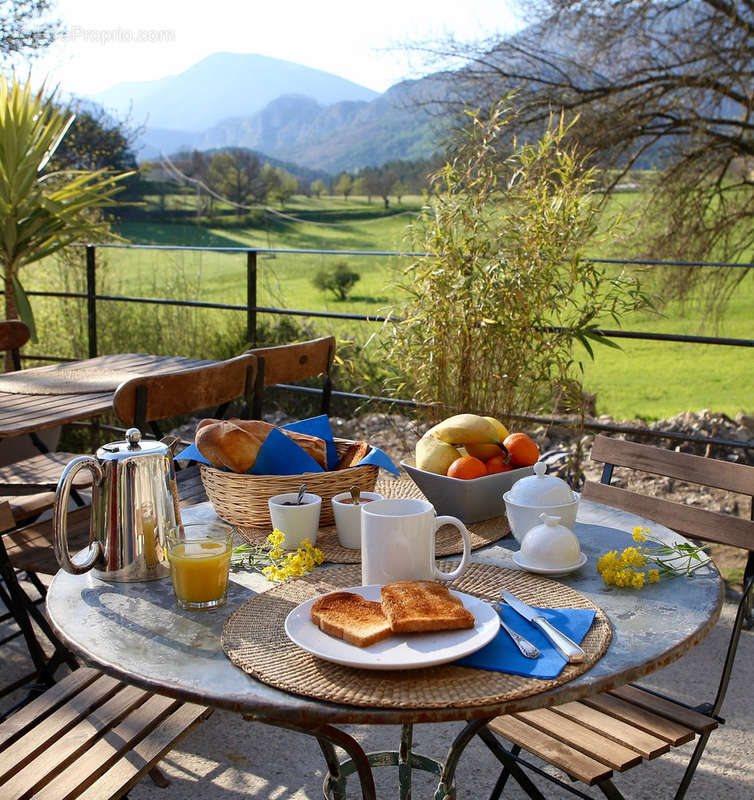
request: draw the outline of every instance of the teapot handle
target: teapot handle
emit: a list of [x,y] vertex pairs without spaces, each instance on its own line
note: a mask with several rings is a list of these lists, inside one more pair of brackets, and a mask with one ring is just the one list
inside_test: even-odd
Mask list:
[[97,486],[103,480],[103,471],[98,461],[90,456],[80,456],[68,463],[61,474],[56,491],[53,517],[54,549],[56,558],[61,568],[71,574],[82,574],[91,569],[102,556],[102,543],[90,536],[90,552],[86,560],[80,563],[74,563],[71,559],[68,546],[67,523],[67,513],[71,488],[74,477],[81,469],[88,468],[94,480],[95,492]]

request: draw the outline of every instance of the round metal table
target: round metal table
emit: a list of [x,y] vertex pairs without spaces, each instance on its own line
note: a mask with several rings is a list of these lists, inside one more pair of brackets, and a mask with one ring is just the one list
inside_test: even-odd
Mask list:
[[[375,797],[370,762],[355,740],[333,726],[340,724],[403,724],[402,752],[392,763],[405,766],[422,757],[410,752],[411,724],[466,720],[470,722],[456,740],[445,762],[436,769],[441,778],[436,797],[452,796],[454,769],[466,744],[485,723],[498,715],[568,702],[621,686],[677,659],[703,639],[716,622],[723,604],[723,585],[717,570],[707,566],[690,578],[664,579],[640,591],[605,586],[596,569],[597,557],[608,549],[621,549],[632,543],[631,533],[636,525],[650,525],[654,538],[685,541],[670,530],[631,514],[582,500],[575,529],[589,562],[574,574],[559,578],[601,607],[610,619],[614,636],[607,652],[588,672],[552,690],[499,704],[474,707],[416,710],[361,707],[322,702],[277,690],[254,679],[227,660],[219,641],[225,617],[256,592],[271,586],[260,574],[233,573],[226,607],[214,611],[184,612],[175,605],[170,579],[139,583],[102,582],[90,573],[78,577],[59,571],[48,590],[47,605],[50,620],[63,641],[89,663],[125,681],[182,699],[242,713],[245,718],[316,735],[328,765],[326,784],[335,797],[343,797],[346,773],[358,771],[364,797]],[[519,547],[511,537],[474,554],[471,559],[511,567],[510,550]],[[185,521],[215,515],[207,503],[185,511]],[[346,771],[338,763],[333,744],[344,748],[352,760]]]

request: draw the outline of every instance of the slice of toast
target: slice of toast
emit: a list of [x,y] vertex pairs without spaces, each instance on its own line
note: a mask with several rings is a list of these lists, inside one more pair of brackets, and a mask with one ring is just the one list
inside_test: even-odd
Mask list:
[[311,619],[324,632],[359,647],[365,647],[387,638],[393,634],[379,602],[366,600],[359,595],[351,592],[334,592],[318,598],[312,606],[310,612]]
[[463,606],[462,601],[450,593],[445,585],[431,581],[403,581],[384,585],[381,590],[381,606],[393,633],[401,633],[461,629],[474,627],[475,622],[473,614]]

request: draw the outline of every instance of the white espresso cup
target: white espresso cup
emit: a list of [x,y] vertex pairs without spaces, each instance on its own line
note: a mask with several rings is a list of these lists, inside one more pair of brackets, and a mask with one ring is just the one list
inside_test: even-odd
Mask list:
[[[430,503],[423,500],[408,498],[374,500],[361,508],[361,535],[362,585],[382,584],[406,580],[435,580],[450,581],[460,577],[467,567],[471,549],[469,534],[463,523],[454,516],[437,516],[434,508]],[[452,572],[443,572],[437,567],[435,552],[435,536],[438,529],[445,524],[451,524],[457,528],[463,539],[463,554],[460,565]]]
[[304,539],[308,539],[312,546],[316,545],[322,501],[320,496],[309,493],[303,494],[301,506],[296,504],[298,492],[289,492],[269,498],[268,506],[273,528],[277,528],[284,533],[284,539],[281,546],[285,550],[296,550],[301,546]]

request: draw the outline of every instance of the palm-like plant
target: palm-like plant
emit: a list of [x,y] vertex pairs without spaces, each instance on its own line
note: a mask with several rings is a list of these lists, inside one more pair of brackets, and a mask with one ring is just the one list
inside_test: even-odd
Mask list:
[[19,280],[20,269],[45,257],[73,242],[91,236],[101,224],[93,220],[90,210],[114,205],[113,196],[122,188],[121,181],[133,173],[113,174],[105,170],[45,173],[45,168],[76,116],[63,111],[56,105],[54,93],[45,97],[44,88],[33,94],[29,83],[20,84],[15,77],[9,82],[3,76],[0,80],[0,267],[3,271],[6,319],[21,318],[35,330],[30,304]]

